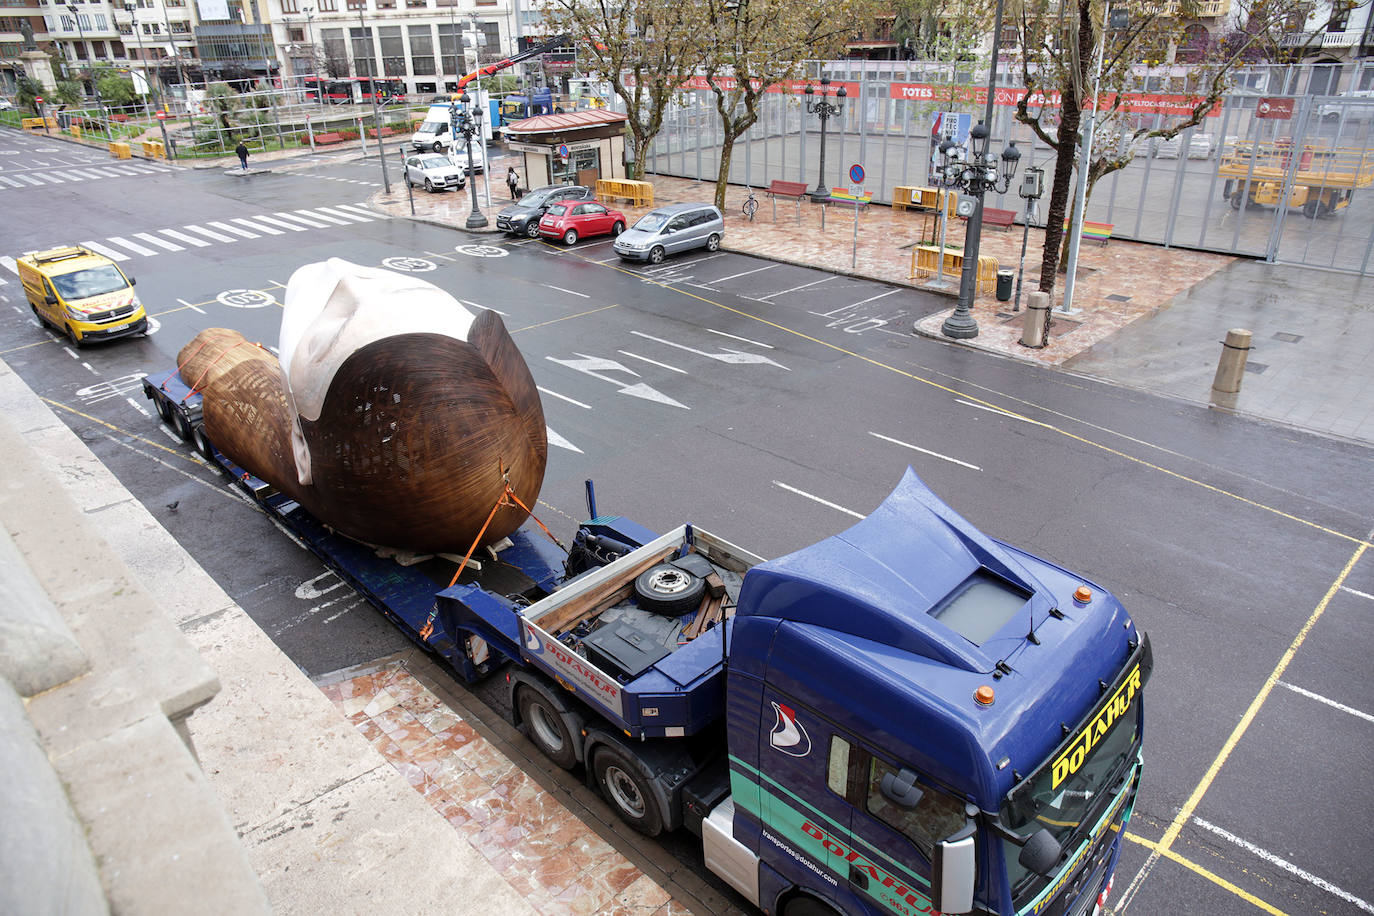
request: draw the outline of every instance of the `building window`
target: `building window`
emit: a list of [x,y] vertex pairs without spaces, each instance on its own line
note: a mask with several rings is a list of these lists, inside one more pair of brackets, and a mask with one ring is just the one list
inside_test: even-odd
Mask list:
[[412,72],[416,75],[430,75],[436,75],[432,32],[429,25],[419,26],[411,25],[408,31]]
[[406,0],[405,5],[407,9],[422,9],[427,7],[427,0]]
[[319,7],[321,12],[337,12],[337,0],[319,0]]
[[461,31],[462,27],[455,24],[439,24],[437,28],[441,55],[441,69],[443,73],[459,73],[460,54],[457,52],[461,45]]
[[385,26],[378,29],[378,36],[380,44],[384,76],[406,76],[406,62],[401,26]]
[[298,0],[282,0],[281,6],[283,14],[296,14],[300,13]]
[[369,76],[377,73],[371,28],[349,28],[349,34],[357,76]]
[[288,28],[288,41],[294,43],[304,42],[304,30],[302,29],[291,27],[293,28]]

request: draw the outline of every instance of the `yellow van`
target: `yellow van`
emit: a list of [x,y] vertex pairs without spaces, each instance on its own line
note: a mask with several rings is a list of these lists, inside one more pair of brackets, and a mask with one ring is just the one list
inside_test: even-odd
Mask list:
[[126,276],[111,259],[77,245],[26,254],[17,259],[18,274],[31,307],[40,321],[63,333],[79,348],[87,342],[112,339],[146,332],[148,325],[146,313],[133,287],[136,280]]

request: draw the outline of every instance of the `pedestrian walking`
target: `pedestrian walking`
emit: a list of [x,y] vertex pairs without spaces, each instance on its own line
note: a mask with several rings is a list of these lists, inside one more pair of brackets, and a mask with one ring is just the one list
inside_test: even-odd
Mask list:
[[247,171],[247,164],[249,153],[249,149],[241,139],[234,150],[240,161],[242,170]]
[[514,167],[510,166],[507,174],[506,179],[510,192],[510,196],[512,200],[517,200],[517,193],[519,181],[518,173]]

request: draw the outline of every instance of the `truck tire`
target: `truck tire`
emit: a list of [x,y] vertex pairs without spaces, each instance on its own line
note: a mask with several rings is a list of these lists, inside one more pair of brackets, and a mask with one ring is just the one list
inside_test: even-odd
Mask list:
[[203,424],[197,424],[193,430],[193,445],[196,451],[206,460],[210,462],[214,462],[214,448],[204,430]]
[[785,904],[781,912],[782,916],[839,916],[836,910],[815,898],[804,895],[800,895],[793,898]]
[[602,746],[594,757],[594,775],[604,797],[620,818],[637,831],[647,836],[657,836],[662,830],[663,818],[647,780],[632,760],[615,747]]
[[522,686],[517,689],[516,700],[526,734],[545,756],[563,769],[570,769],[578,762],[573,740],[560,713],[550,701],[537,690],[528,686]]
[[706,589],[706,584],[704,579],[669,563],[664,563],[653,567],[640,575],[635,582],[635,592],[641,609],[667,616],[680,616],[688,613],[700,606]]
[[190,420],[180,411],[176,411],[173,418],[173,430],[183,442],[194,445],[194,432]]
[[164,397],[154,397],[154,402],[159,416],[164,423],[170,428],[176,427],[173,420],[173,409],[170,402]]

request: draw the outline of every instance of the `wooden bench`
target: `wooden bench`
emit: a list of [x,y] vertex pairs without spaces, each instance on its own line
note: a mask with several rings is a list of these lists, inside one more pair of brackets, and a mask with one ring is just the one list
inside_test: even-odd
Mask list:
[[[1104,246],[1108,244],[1115,224],[1089,221],[1084,220],[1079,240],[1099,241]],[[1070,231],[1070,223],[1066,218],[1063,229],[1066,233]]]
[[781,197],[795,200],[797,221],[800,225],[800,200],[808,194],[808,185],[803,182],[788,181],[775,179],[771,181],[769,186],[765,193],[773,202],[773,217],[776,222],[776,206],[777,198]]
[[991,226],[1006,230],[1011,228],[1014,224],[1016,211],[988,207],[984,207],[982,219],[984,226]]
[[336,132],[329,132],[325,133],[319,133],[314,135],[314,142],[318,145],[326,145],[346,142],[347,138],[342,133]]

